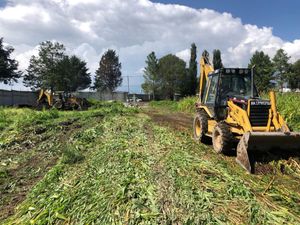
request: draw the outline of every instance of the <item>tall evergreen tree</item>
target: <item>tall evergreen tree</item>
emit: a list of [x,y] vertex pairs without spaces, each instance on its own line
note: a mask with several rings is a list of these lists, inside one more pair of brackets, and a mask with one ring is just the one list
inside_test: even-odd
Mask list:
[[218,69],[223,68],[223,66],[221,56],[221,51],[219,49],[215,49],[214,51],[213,49],[213,66],[215,70]]
[[290,58],[287,54],[283,49],[279,49],[273,58],[274,69],[276,70],[277,74],[277,78],[279,85],[281,89],[283,88],[283,84],[288,81],[288,77],[291,69],[291,64],[288,62]]
[[198,84],[197,73],[197,48],[194,42],[191,46],[191,54],[189,64],[188,74],[189,82],[187,92],[188,95],[195,95],[196,93],[197,88]]
[[159,85],[158,66],[158,60],[156,57],[155,52],[151,52],[147,57],[146,64],[146,66],[144,70],[144,74],[143,76],[145,81],[144,82],[142,85],[142,87],[145,92],[145,93],[152,94],[153,98],[154,99],[155,99],[155,95],[158,93]]
[[122,82],[121,69],[121,63],[119,63],[119,57],[114,50],[108,49],[101,58],[99,65],[99,67],[96,72],[95,83],[94,88],[100,91],[107,90],[111,92],[113,92],[116,88],[120,86]]
[[252,68],[255,64],[254,78],[255,76],[255,82],[257,89],[261,92],[267,90],[271,87],[271,83],[270,82],[272,78],[272,75],[274,71],[273,69],[273,65],[269,56],[262,51],[256,51],[251,58],[249,63],[248,68]]
[[30,64],[24,77],[24,85],[34,90],[38,88],[41,88],[53,90],[57,89],[58,84],[61,78],[58,69],[58,65],[65,55],[64,56],[65,49],[64,45],[57,42],[46,41],[41,43],[39,49],[38,56],[32,56],[30,59]]
[[10,55],[14,50],[14,48],[10,46],[6,47],[3,46],[3,38],[0,38],[0,82],[2,82],[5,84],[9,84],[13,82],[17,82],[17,79],[20,78],[22,73],[19,71],[18,70],[18,62],[14,59],[12,59]]

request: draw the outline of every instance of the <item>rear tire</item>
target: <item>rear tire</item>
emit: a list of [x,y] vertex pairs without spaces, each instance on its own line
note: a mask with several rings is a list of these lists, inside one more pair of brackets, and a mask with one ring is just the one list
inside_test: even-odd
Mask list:
[[223,153],[227,153],[232,150],[232,145],[233,137],[230,129],[228,125],[224,122],[219,122],[215,127],[213,131],[212,137],[213,147],[216,153],[217,152],[218,154]]
[[208,139],[207,141],[208,137],[204,134],[206,134],[208,130],[208,118],[207,114],[204,111],[200,111],[199,114],[198,112],[194,118],[193,125],[194,135],[194,139],[203,143],[207,143]]

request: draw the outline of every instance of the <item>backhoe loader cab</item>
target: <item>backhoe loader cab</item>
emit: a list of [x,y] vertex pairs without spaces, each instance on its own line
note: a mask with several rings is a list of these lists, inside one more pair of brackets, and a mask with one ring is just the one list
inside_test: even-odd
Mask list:
[[240,101],[241,104],[238,104],[243,108],[245,108],[246,104],[249,99],[260,99],[255,86],[252,87],[253,83],[251,80],[252,78],[251,70],[246,68],[227,68],[225,69],[220,69],[210,73],[204,89],[203,94],[201,97],[201,103],[206,105],[211,114],[217,121],[226,119],[227,107],[227,100],[232,99],[237,103]]
[[268,151],[274,148],[279,149],[286,149],[300,151],[300,132],[291,132],[288,126],[282,117],[277,111],[275,93],[271,91],[269,94],[270,100],[262,100],[259,96],[254,83],[254,76],[253,69],[241,68],[223,68],[215,71],[209,61],[208,54],[203,54],[200,63],[200,82],[199,99],[196,104],[196,113],[193,124],[195,140],[205,143],[208,138],[212,138],[213,148],[218,153],[223,153],[233,150],[233,144],[238,142],[237,149],[237,156],[236,161],[249,172],[255,171],[253,165],[250,161],[248,152],[253,151]]

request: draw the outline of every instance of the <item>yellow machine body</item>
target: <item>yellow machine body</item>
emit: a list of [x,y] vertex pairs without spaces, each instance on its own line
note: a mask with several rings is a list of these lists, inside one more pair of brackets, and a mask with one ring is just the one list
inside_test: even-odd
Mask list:
[[42,89],[39,91],[39,95],[37,101],[37,106],[41,106],[52,107],[53,105],[53,94],[52,92],[47,90]]
[[53,107],[59,109],[67,109],[67,110],[71,109],[75,109],[79,110],[87,108],[89,105],[87,100],[82,98],[77,97],[66,93],[62,91],[54,93],[51,91],[41,89],[38,96],[37,105],[39,108],[44,107],[49,108]]
[[[200,78],[200,85],[199,100],[196,104],[196,108],[198,115],[204,113],[207,120],[205,123],[201,122],[196,115],[194,122],[194,135],[200,135],[201,131],[207,136],[213,137],[213,145],[218,147],[221,143],[214,143],[215,142],[222,142],[222,137],[219,138],[214,136],[216,132],[219,123],[225,124],[227,128],[227,133],[232,137],[232,141],[238,141],[236,161],[244,168],[251,173],[253,170],[248,153],[251,151],[268,151],[275,148],[282,150],[300,150],[300,132],[291,132],[288,126],[281,115],[277,111],[275,94],[272,90],[269,94],[269,100],[261,100],[257,98],[250,98],[242,101],[238,100],[234,97],[228,98],[225,106],[226,114],[221,120],[216,118],[212,109],[205,104],[209,94],[208,91],[211,84],[208,76],[215,71],[210,64],[207,56],[204,55],[201,59],[200,64],[201,71]],[[263,119],[264,125],[257,126],[254,121],[256,120],[258,125]],[[201,127],[201,124],[205,124],[205,128]],[[219,77],[218,85],[221,82]],[[217,84],[215,88],[220,88]],[[205,87],[207,92],[205,94]],[[204,86],[206,82],[206,87]]]

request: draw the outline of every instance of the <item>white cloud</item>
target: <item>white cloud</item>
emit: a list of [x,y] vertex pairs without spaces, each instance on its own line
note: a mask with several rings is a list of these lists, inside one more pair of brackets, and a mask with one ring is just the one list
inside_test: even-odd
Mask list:
[[186,49],[182,51],[176,53],[175,55],[185,61],[187,65],[187,67],[190,59],[190,49]]
[[87,61],[92,73],[96,70],[102,53],[109,48],[115,49],[120,57],[124,75],[133,75],[140,74],[145,62],[146,57],[150,52],[155,51],[158,57],[171,53],[175,54],[179,57],[188,62],[190,45],[194,42],[198,48],[198,56],[205,49],[211,52],[215,48],[221,49],[225,66],[247,66],[250,56],[257,50],[263,50],[272,57],[278,48],[283,48],[292,56],[291,60],[300,59],[300,39],[291,42],[287,42],[273,35],[272,28],[256,26],[242,23],[241,19],[235,18],[230,13],[221,13],[207,9],[195,9],[179,5],[154,3],[147,0],[84,0],[10,0],[5,8],[0,8],[0,21],[1,33],[4,37],[4,41],[14,46],[16,50],[15,54],[20,63],[20,68],[23,69],[27,67],[30,56],[36,53],[36,46],[41,42],[47,40],[56,40],[65,44],[70,53],[76,54]]

